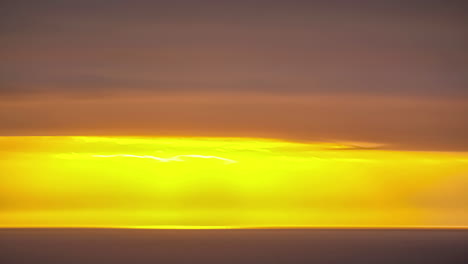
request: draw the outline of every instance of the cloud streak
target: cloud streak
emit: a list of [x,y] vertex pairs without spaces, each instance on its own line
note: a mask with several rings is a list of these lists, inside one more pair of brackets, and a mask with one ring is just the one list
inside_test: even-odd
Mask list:
[[215,159],[223,161],[226,164],[230,164],[237,163],[237,161],[230,159],[220,157],[216,156],[194,155],[179,155],[168,158],[164,158],[148,155],[142,155],[120,154],[116,154],[114,155],[93,155],[93,157],[106,158],[125,157],[130,158],[151,159],[161,162],[180,162],[187,161],[183,158],[192,158],[211,159]]

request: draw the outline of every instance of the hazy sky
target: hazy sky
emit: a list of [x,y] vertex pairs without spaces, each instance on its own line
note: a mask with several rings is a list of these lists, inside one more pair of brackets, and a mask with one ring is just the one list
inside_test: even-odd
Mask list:
[[278,1],[173,0],[169,1],[9,0],[1,2],[0,21],[1,62],[0,67],[0,135],[64,135],[113,134],[237,136],[277,137],[308,141],[327,140],[376,142],[399,148],[441,150],[468,150],[466,115],[468,111],[466,8],[461,1]]
[[1,226],[145,226],[150,225],[203,226],[365,226],[467,226],[468,105],[467,6],[463,1],[359,0],[248,0],[152,0],[7,0],[0,3],[0,171],[4,172],[0,192]]

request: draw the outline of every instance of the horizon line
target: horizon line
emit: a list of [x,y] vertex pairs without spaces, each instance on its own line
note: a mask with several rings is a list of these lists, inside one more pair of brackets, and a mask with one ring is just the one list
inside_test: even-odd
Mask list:
[[207,226],[199,225],[201,226],[193,225],[167,225],[153,226],[149,225],[133,226],[121,225],[123,226],[0,226],[0,230],[11,229],[121,229],[136,230],[134,229],[143,230],[468,230],[468,226],[441,226],[437,225],[431,226],[422,226],[403,225],[381,226],[377,225],[373,226],[335,226],[331,225],[315,226],[314,225],[308,226]]

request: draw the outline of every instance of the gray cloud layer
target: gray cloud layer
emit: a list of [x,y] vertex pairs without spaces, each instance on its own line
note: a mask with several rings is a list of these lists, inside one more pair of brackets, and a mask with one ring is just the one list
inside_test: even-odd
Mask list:
[[31,1],[11,1],[3,1],[1,36],[0,95],[34,94],[39,93],[92,94],[96,92],[112,93],[129,90],[150,92],[253,91],[268,93],[351,94],[402,95],[464,97],[468,95],[466,46],[468,46],[464,6],[459,1],[352,1],[277,1]]

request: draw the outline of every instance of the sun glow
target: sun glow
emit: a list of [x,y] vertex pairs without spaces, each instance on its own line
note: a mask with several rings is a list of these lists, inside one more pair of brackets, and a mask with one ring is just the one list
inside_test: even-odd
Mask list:
[[378,145],[368,144],[305,143],[268,139],[242,138],[169,138],[147,137],[0,137],[0,227],[107,227],[200,228],[279,227],[367,227],[412,226],[427,227],[438,226],[453,227],[468,226],[468,153],[454,152],[424,152],[372,149]]

